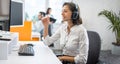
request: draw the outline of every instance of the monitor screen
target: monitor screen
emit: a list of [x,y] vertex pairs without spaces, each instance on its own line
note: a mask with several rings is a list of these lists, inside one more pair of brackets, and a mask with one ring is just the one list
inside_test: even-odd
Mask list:
[[10,2],[10,19],[9,17],[10,21],[10,26],[23,26],[23,2],[12,1],[12,0]]

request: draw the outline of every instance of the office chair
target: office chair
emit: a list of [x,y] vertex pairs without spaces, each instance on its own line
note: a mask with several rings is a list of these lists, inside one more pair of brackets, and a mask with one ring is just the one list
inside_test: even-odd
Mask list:
[[94,31],[87,31],[89,40],[89,48],[88,55],[88,59],[86,64],[98,64],[99,62],[99,57],[101,46],[101,41],[100,37],[98,33]]
[[0,30],[2,30],[2,26],[0,26]]

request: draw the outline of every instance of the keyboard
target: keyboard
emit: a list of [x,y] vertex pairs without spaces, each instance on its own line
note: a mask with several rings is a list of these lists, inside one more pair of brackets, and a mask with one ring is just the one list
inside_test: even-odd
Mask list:
[[5,41],[11,41],[11,39],[5,38],[0,38],[0,40]]

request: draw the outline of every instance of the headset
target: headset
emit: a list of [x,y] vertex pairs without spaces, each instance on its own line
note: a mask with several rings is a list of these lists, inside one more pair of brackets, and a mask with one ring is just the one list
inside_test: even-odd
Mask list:
[[79,8],[77,4],[73,4],[75,5],[74,11],[72,13],[72,17],[71,15],[72,20],[76,20],[77,19],[79,14],[78,11]]

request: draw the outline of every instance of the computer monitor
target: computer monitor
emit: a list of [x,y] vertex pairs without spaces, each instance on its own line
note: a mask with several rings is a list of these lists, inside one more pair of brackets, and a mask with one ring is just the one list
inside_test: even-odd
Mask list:
[[21,0],[10,0],[10,9],[9,18],[10,26],[23,26],[24,24],[23,20],[24,22],[24,10],[23,12],[24,8],[24,4],[22,3],[25,3]]
[[10,28],[9,23],[9,10],[10,0],[0,0],[0,30],[7,31],[9,31]]

